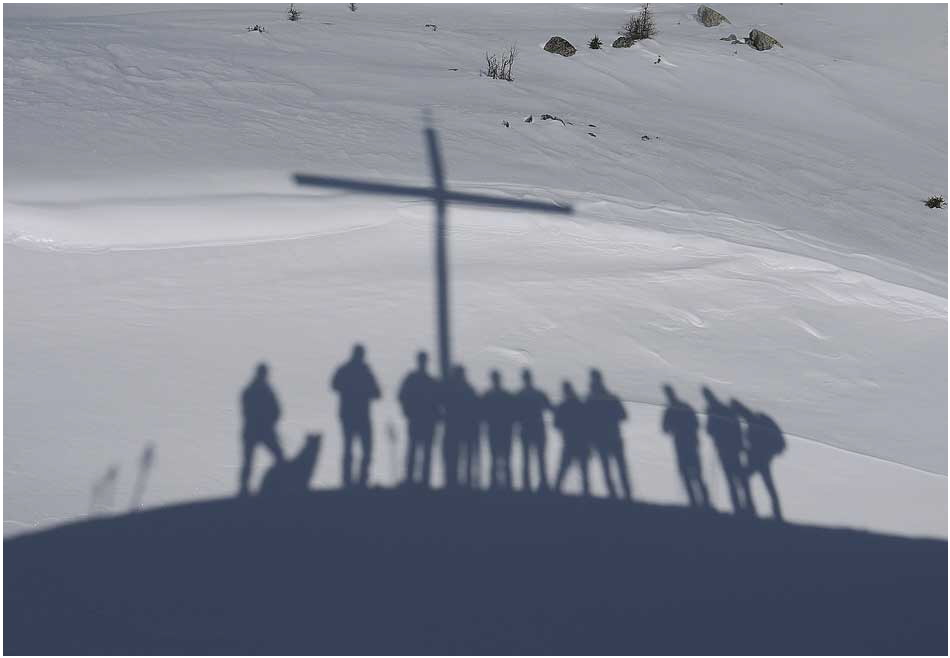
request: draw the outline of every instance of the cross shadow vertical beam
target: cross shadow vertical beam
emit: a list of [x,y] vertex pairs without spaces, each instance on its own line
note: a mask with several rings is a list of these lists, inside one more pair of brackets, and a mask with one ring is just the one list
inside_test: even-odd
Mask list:
[[443,381],[447,381],[451,362],[451,351],[449,313],[448,260],[446,233],[446,208],[444,171],[436,133],[431,127],[426,127],[425,132],[433,181],[434,200],[436,205],[435,264],[437,284],[436,300],[437,312],[437,326],[440,372]]

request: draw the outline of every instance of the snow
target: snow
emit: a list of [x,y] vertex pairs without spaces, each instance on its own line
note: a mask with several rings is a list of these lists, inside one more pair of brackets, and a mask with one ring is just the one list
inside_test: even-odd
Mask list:
[[[439,133],[451,188],[573,204],[571,217],[460,207],[449,210],[454,350],[481,389],[491,368],[501,368],[510,387],[526,365],[553,396],[565,377],[585,389],[587,368],[598,366],[632,418],[623,430],[637,498],[683,504],[671,442],[659,429],[664,382],[702,413],[701,384],[774,417],[790,446],[774,463],[779,494],[789,520],[942,537],[947,535],[947,213],[924,207],[923,198],[944,193],[947,176],[947,6],[716,5],[733,23],[706,29],[691,17],[695,5],[657,5],[658,37],[627,50],[583,48],[594,32],[608,42],[633,5],[360,5],[356,13],[341,5],[303,5],[303,21],[284,21],[281,6],[9,5],[4,6],[4,533],[9,534],[85,515],[93,482],[118,464],[120,501],[131,493],[137,461],[148,442],[156,445],[156,465],[144,493],[150,505],[233,493],[239,464],[237,396],[258,361],[266,359],[285,412],[279,430],[290,451],[314,428],[328,435],[314,484],[338,485],[341,441],[327,379],[357,340],[365,343],[386,397],[375,409],[374,483],[389,486],[402,465],[403,422],[392,397],[417,348],[434,348],[431,204],[298,188],[290,180],[297,171],[417,185],[430,185],[421,129],[428,113]],[[479,77],[484,52],[514,43],[520,48],[512,84]],[[755,27],[768,31],[786,46],[762,53],[718,40]],[[703,436],[703,465],[718,509],[729,508],[713,447]],[[579,48],[572,59],[544,53],[541,45],[558,33]],[[552,472],[560,450],[557,437],[547,451]],[[543,112],[574,123],[539,120]],[[258,455],[258,476],[270,458]],[[267,33],[244,31],[259,22]]]

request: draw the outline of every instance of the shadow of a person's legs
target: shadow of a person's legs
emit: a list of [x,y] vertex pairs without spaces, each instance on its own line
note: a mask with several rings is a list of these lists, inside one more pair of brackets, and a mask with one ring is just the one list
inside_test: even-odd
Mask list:
[[765,463],[759,470],[761,475],[770,499],[773,516],[775,519],[781,521],[783,518],[777,490],[771,472],[771,463]]
[[612,498],[618,497],[616,491],[611,472],[610,463],[610,458],[608,452],[602,448],[598,450],[598,454],[602,468],[603,474],[609,497]]
[[254,442],[245,437],[242,442],[242,464],[240,469],[239,482],[239,496],[244,496],[249,494],[249,485],[250,477],[252,472],[254,456]]
[[481,448],[478,437],[475,437],[471,444],[471,450],[469,462],[469,484],[472,489],[481,489]]
[[422,458],[422,470],[420,478],[420,483],[427,488],[431,485],[431,469],[432,461],[433,441],[431,438],[423,444],[422,449],[423,453]]
[[562,453],[557,473],[555,477],[554,490],[559,493],[561,492],[563,484],[568,468],[573,461],[570,454],[566,448]]
[[417,431],[410,423],[408,434],[408,443],[406,451],[404,483],[408,485],[417,483],[416,466],[418,458],[419,447],[416,435]]
[[626,458],[622,446],[617,446],[615,454],[615,459],[619,473],[620,482],[623,490],[624,495],[627,500],[632,500],[632,490]]
[[579,463],[581,471],[582,483],[582,492],[584,497],[590,497],[589,466],[589,458],[580,458]]
[[520,441],[522,448],[522,489],[527,492],[531,490],[531,474],[530,461],[531,463],[530,446],[528,440],[523,434]]
[[361,458],[359,476],[358,482],[361,487],[367,486],[370,466],[372,457],[372,441],[373,437],[371,428],[367,427],[360,433],[361,447]]
[[537,450],[540,486],[542,490],[549,490],[549,482],[547,474],[547,465],[546,454],[547,442],[546,437],[542,436],[539,441],[536,447]]
[[351,487],[353,471],[352,467],[353,459],[353,445],[354,437],[352,432],[348,427],[344,427],[344,451],[342,463],[342,478],[343,488]]
[[691,473],[685,468],[681,468],[680,471],[681,480],[686,491],[690,507],[698,507],[698,502]]
[[694,484],[697,490],[697,495],[700,503],[700,507],[705,508],[709,508],[711,505],[708,489],[702,477],[701,472],[697,472]]

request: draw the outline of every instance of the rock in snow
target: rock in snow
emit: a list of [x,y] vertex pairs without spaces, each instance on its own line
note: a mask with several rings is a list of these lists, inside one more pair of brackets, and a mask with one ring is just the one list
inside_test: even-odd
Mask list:
[[762,51],[770,49],[775,45],[783,48],[784,46],[776,39],[770,35],[754,28],[750,33],[746,40],[746,43],[757,50]]
[[632,37],[620,36],[612,42],[612,47],[617,48],[628,48],[632,46],[636,41]]
[[570,57],[576,53],[576,48],[567,40],[559,36],[552,36],[547,42],[544,47],[545,51],[561,55],[565,57]]
[[731,24],[727,18],[715,10],[705,5],[700,5],[697,10],[697,17],[704,26],[709,27],[714,27],[719,25],[724,22]]

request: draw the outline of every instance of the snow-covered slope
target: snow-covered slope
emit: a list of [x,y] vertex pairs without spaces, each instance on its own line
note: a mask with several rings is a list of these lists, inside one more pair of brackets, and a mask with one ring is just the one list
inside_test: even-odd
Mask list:
[[[608,42],[635,5],[361,5],[355,13],[340,5],[303,5],[303,21],[288,23],[280,6],[4,6],[4,530],[8,532],[86,513],[92,482],[117,463],[121,497],[131,492],[138,455],[148,441],[157,445],[157,464],[145,496],[149,504],[231,492],[239,462],[237,395],[258,360],[268,360],[285,412],[280,431],[292,450],[311,427],[329,433],[317,484],[338,484],[340,439],[326,380],[356,339],[366,343],[386,397],[376,410],[377,450],[373,481],[389,485],[402,465],[403,429],[393,394],[416,349],[433,345],[430,206],[296,188],[289,174],[300,171],[420,184],[429,180],[421,130],[427,113],[440,133],[450,184],[460,189],[571,203],[576,212],[568,218],[493,210],[453,209],[450,224],[456,352],[481,388],[491,367],[501,368],[511,386],[524,365],[552,395],[565,377],[584,387],[586,369],[596,365],[628,404],[627,449],[638,497],[660,501],[683,500],[670,441],[658,430],[664,382],[702,412],[701,384],[773,416],[789,437],[790,449],[775,462],[780,495],[789,518],[945,537],[947,513],[947,215],[921,203],[929,194],[944,194],[947,175],[947,6],[717,5],[733,24],[706,29],[691,16],[696,6],[657,5],[658,36],[627,50],[583,47],[595,32]],[[479,77],[484,52],[517,43],[513,83]],[[773,33],[786,47],[762,53],[718,39],[754,27]],[[719,509],[729,508],[714,452],[704,436],[704,467]],[[567,60],[540,49],[550,35],[562,34],[580,50]],[[539,120],[546,112],[572,123]]]

